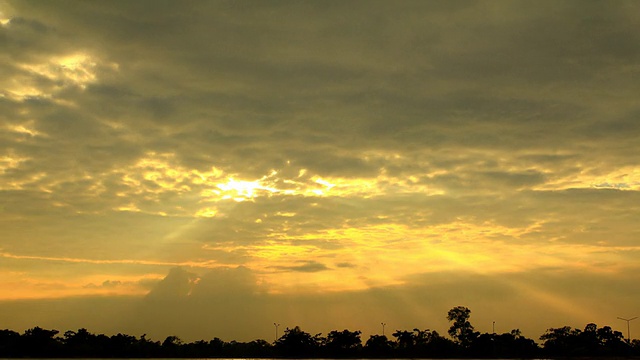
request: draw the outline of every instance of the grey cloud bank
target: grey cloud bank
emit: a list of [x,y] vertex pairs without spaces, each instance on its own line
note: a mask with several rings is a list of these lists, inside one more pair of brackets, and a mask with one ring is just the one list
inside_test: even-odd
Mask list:
[[[444,334],[449,325],[446,320],[447,309],[462,303],[472,308],[472,323],[480,331],[490,332],[492,322],[496,321],[496,330],[506,332],[519,327],[527,337],[537,338],[549,327],[573,326],[582,327],[588,322],[618,327],[611,316],[617,310],[596,300],[600,292],[616,292],[623,298],[621,304],[631,307],[638,294],[634,278],[627,276],[614,279],[604,276],[593,276],[572,272],[561,274],[551,271],[544,271],[533,277],[517,275],[502,277],[453,273],[423,275],[409,279],[405,286],[377,288],[355,292],[300,295],[267,294],[246,268],[209,271],[202,276],[180,269],[174,269],[161,281],[154,286],[146,297],[94,297],[2,302],[2,313],[6,327],[21,330],[37,325],[60,330],[87,328],[92,332],[144,334],[159,341],[172,334],[189,341],[219,337],[225,340],[249,341],[256,339],[272,340],[274,320],[286,327],[300,326],[313,333],[345,328],[362,330],[366,336],[378,333],[381,318],[393,329],[430,328]],[[34,322],[26,323],[19,315],[29,311]],[[575,290],[575,282],[589,284]],[[455,303],[445,294],[456,293]],[[567,312],[566,306],[574,308]],[[509,303],[508,311],[503,307]]]

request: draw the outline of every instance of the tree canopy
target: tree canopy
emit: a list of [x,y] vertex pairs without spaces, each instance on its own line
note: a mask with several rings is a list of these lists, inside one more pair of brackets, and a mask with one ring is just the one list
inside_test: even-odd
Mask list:
[[448,333],[450,338],[442,336],[436,331],[427,329],[395,330],[390,338],[384,335],[373,334],[363,343],[361,331],[339,330],[330,331],[326,336],[305,332],[299,327],[287,328],[281,336],[273,342],[258,339],[248,342],[226,341],[216,338],[208,341],[202,340],[188,343],[176,336],[168,336],[162,341],[149,340],[144,334],[139,337],[119,333],[115,335],[94,334],[83,328],[74,331],[68,330],[61,335],[57,330],[35,327],[20,333],[6,329],[0,331],[0,358],[229,358],[484,358],[594,357],[640,356],[640,340],[625,341],[622,333],[607,326],[599,327],[594,323],[587,324],[583,330],[570,327],[550,328],[540,336],[541,344],[523,336],[518,328],[502,334],[476,332],[470,321],[471,310],[462,306],[456,306],[447,313],[447,318],[451,323]]

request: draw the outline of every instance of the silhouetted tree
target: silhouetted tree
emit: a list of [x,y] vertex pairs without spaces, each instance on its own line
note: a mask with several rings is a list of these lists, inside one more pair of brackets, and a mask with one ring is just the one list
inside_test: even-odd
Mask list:
[[496,334],[482,333],[475,338],[468,351],[473,356],[489,358],[529,358],[536,357],[539,353],[539,348],[535,341],[522,336],[520,330],[515,329],[508,333]]
[[543,347],[547,355],[560,356],[595,356],[599,355],[614,356],[623,356],[630,355],[632,350],[629,344],[625,343],[622,332],[614,331],[608,326],[599,329],[595,324],[588,324],[583,331],[566,326],[561,328],[549,328],[540,338],[543,342]]
[[387,336],[381,335],[371,335],[365,344],[364,348],[364,352],[368,357],[377,358],[381,358],[388,357],[392,352],[394,348],[394,343],[388,340]]
[[246,352],[241,357],[251,357],[255,358],[264,357],[273,357],[273,347],[268,341],[261,339],[257,339],[259,340],[254,340],[248,343],[246,347]]
[[435,331],[415,329],[411,331],[397,329],[393,334],[395,341],[390,341],[386,336],[372,335],[362,347],[361,331],[330,331],[325,339],[321,334],[312,335],[303,331],[297,326],[292,329],[287,328],[281,338],[272,345],[263,339],[249,342],[225,342],[218,338],[207,341],[202,340],[186,343],[176,336],[168,336],[163,342],[151,341],[143,334],[139,339],[134,336],[119,334],[109,337],[103,334],[93,334],[83,328],[73,331],[66,331],[62,337],[57,337],[58,330],[48,330],[37,327],[27,330],[22,334],[9,330],[0,330],[0,358],[46,357],[51,358],[167,358],[267,358],[282,357],[315,358],[322,356],[336,358],[459,358],[471,357],[486,358],[596,357],[619,357],[640,356],[640,340],[625,341],[623,334],[606,326],[598,328],[596,324],[588,323],[582,331],[568,326],[548,329],[540,338],[543,342],[542,350],[535,341],[527,338],[517,329],[502,334],[476,333],[469,322],[470,310],[460,306],[449,310],[447,318],[453,322],[449,331],[452,339],[441,336]]
[[139,357],[159,357],[162,353],[161,344],[157,341],[152,341],[146,338],[146,334],[142,334],[140,339],[135,342],[134,348]]
[[144,335],[140,340],[134,336],[119,333],[110,337],[110,353],[111,353],[110,357],[131,357],[135,358],[144,357],[153,357],[162,352],[161,346],[159,342],[154,342],[148,341]]
[[523,337],[519,329],[513,329],[510,333],[501,335],[501,340],[502,346],[509,350],[505,356],[512,358],[517,357],[521,358],[528,357],[536,357],[540,354],[540,349],[537,343],[532,339]]
[[169,336],[165,338],[162,344],[162,351],[164,356],[171,357],[179,357],[181,353],[181,346],[183,345],[183,341],[179,337],[175,336]]
[[436,331],[432,331],[428,329],[424,330],[420,330],[416,328],[414,330],[414,350],[408,355],[414,358],[427,358],[450,357],[456,356],[458,347],[453,341],[442,336]]
[[4,330],[0,330],[0,357],[5,358],[11,358],[21,356],[21,352],[18,346],[20,339],[20,333],[10,330],[6,329]]
[[611,327],[607,326],[602,327],[596,330],[598,340],[600,344],[608,348],[613,348],[621,346],[624,341],[624,337],[622,333],[618,331],[613,331]]
[[413,332],[404,330],[403,331],[399,330],[397,330],[392,334],[396,339],[396,347],[399,349],[409,349],[413,348],[414,344],[414,336]]
[[181,355],[190,358],[201,358],[210,357],[209,350],[208,342],[203,340],[199,340],[194,342],[181,345],[181,352],[180,350]]
[[82,328],[77,331],[66,331],[63,336],[64,352],[66,356],[73,357],[94,357],[99,356],[104,352],[105,338],[107,337],[99,337],[91,333],[86,328]]
[[211,340],[208,342],[209,356],[214,357],[222,357],[224,356],[224,352],[225,342],[219,338],[215,337],[215,338]]
[[448,331],[449,335],[458,342],[461,346],[466,347],[470,346],[475,337],[479,334],[474,332],[474,328],[469,321],[471,311],[467,308],[462,306],[457,306],[448,311],[447,318],[450,322],[454,321]]
[[631,350],[631,355],[636,357],[640,356],[640,340],[638,339],[634,339],[630,342]]
[[543,342],[543,347],[546,353],[550,355],[568,356],[571,355],[576,347],[576,338],[580,333],[580,329],[574,329],[568,326],[566,326],[559,328],[549,328],[540,338]]
[[596,330],[597,338],[600,348],[599,352],[603,355],[609,355],[607,356],[616,355],[616,356],[623,355],[632,355],[631,352],[634,348],[625,342],[624,337],[622,333],[618,331],[613,331],[610,326],[605,326]]
[[577,335],[577,346],[579,346],[579,349],[575,349],[577,353],[592,354],[598,354],[601,349],[601,344],[598,338],[597,329],[597,325],[593,323],[588,323],[585,327],[583,331]]
[[422,345],[427,344],[432,341],[433,338],[439,336],[439,335],[436,331],[432,331],[428,329],[424,330],[421,330],[417,328],[413,329],[414,334],[413,336],[415,345],[418,346]]
[[360,331],[350,331],[346,329],[342,331],[332,331],[327,334],[325,347],[327,355],[331,357],[352,357],[357,355],[362,347],[362,341],[360,337],[361,333]]
[[303,331],[297,326],[292,329],[285,329],[283,336],[275,342],[276,353],[282,356],[289,357],[314,356],[324,341],[320,334],[312,335]]
[[59,356],[62,348],[61,342],[55,337],[59,332],[58,330],[47,330],[39,327],[35,327],[25,331],[20,340],[20,346],[23,356],[32,357],[52,357]]

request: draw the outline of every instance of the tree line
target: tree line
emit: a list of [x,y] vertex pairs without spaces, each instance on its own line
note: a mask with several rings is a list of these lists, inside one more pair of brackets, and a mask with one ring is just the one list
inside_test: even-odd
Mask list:
[[363,343],[360,331],[338,330],[331,331],[327,335],[307,333],[298,327],[288,328],[276,341],[254,340],[249,342],[225,341],[218,338],[187,343],[175,336],[169,336],[161,342],[148,339],[145,334],[139,337],[123,334],[112,335],[94,334],[83,328],[76,331],[67,331],[61,334],[56,330],[49,330],[37,327],[26,330],[23,334],[10,330],[0,330],[0,358],[256,358],[510,358],[571,357],[609,357],[640,356],[640,340],[627,341],[622,334],[608,326],[600,327],[591,323],[582,330],[568,326],[548,329],[539,339],[541,343],[525,337],[516,329],[501,334],[476,332],[469,320],[471,311],[467,307],[457,306],[448,311],[447,318],[451,324],[447,337],[428,329],[396,330],[389,339],[386,335],[372,335]]

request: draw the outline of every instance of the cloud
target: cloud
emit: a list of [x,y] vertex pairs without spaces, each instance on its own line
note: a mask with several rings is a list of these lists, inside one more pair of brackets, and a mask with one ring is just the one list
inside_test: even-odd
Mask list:
[[237,296],[250,295],[259,291],[255,275],[248,269],[244,267],[228,268],[215,268],[209,270],[201,276],[186,270],[180,267],[171,268],[168,275],[163,280],[156,284],[146,296],[145,300],[150,302],[165,301],[173,301],[181,299],[191,299],[195,301],[203,298]]
[[147,297],[152,300],[155,299],[169,300],[188,296],[191,293],[193,285],[198,281],[196,276],[180,268],[173,268],[165,278],[161,281],[148,293]]
[[356,267],[356,265],[349,263],[337,263],[336,266],[340,268],[347,268]]
[[274,269],[282,271],[305,272],[316,272],[330,270],[326,265],[315,261],[305,261],[303,265],[285,266],[273,266]]

